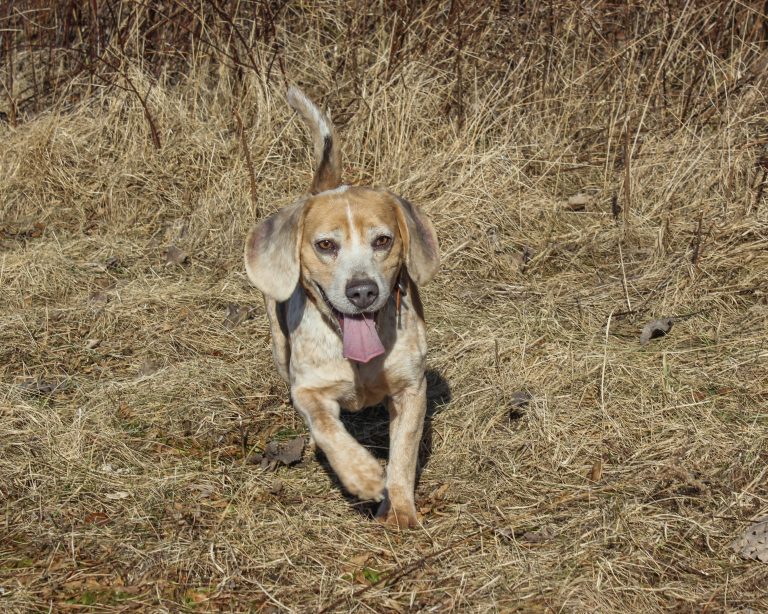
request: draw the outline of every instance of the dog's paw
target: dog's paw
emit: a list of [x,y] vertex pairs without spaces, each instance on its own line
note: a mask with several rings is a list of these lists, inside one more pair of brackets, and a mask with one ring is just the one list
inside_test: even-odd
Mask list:
[[384,497],[385,481],[382,466],[368,453],[355,459],[339,474],[346,489],[352,494],[364,500],[382,501]]
[[380,506],[376,516],[377,521],[391,527],[401,529],[411,529],[417,527],[418,521],[415,507],[413,503],[397,503],[393,504],[388,500],[384,500]]

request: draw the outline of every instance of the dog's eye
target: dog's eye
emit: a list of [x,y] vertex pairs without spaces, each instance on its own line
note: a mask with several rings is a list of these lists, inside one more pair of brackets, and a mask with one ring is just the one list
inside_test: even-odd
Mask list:
[[386,235],[381,235],[374,240],[373,245],[374,248],[381,249],[387,248],[391,244],[392,238]]
[[327,239],[323,239],[316,242],[316,247],[321,251],[326,252],[335,251],[337,248],[336,244],[331,240]]

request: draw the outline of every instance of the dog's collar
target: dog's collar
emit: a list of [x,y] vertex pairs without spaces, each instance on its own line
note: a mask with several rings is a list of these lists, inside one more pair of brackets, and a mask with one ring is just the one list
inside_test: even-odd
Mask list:
[[401,328],[401,315],[402,297],[407,295],[407,282],[405,270],[403,266],[397,276],[397,280],[394,288],[397,326],[398,330]]

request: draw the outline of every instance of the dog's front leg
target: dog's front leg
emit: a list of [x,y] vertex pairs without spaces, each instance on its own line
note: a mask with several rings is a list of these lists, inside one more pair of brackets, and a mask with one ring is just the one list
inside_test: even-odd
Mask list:
[[389,399],[390,428],[390,439],[389,462],[387,469],[387,499],[381,503],[377,516],[383,522],[403,528],[414,528],[417,522],[414,495],[416,469],[426,410],[426,378],[422,378],[418,385],[404,390]]
[[382,469],[378,461],[350,435],[339,419],[340,409],[338,402],[321,391],[305,388],[292,389],[293,404],[306,420],[315,443],[323,451],[334,470],[347,490],[362,499],[382,500],[385,486]]

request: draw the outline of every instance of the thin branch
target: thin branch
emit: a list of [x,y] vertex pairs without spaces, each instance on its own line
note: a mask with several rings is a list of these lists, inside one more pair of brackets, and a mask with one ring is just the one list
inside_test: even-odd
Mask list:
[[238,130],[249,177],[251,197],[252,203],[255,210],[256,218],[260,217],[257,194],[257,184],[249,146],[248,145],[243,124],[242,119],[237,109],[233,107],[233,114],[238,125]]

